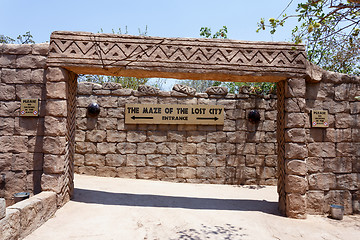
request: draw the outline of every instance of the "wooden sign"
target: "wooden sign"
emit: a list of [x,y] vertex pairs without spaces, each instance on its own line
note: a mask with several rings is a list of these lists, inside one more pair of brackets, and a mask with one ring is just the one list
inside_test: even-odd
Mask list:
[[39,103],[38,99],[21,99],[20,116],[30,116],[34,117],[35,116],[39,116]]
[[311,110],[311,123],[312,127],[327,127],[329,126],[328,117],[328,111],[326,110]]
[[188,124],[211,125],[224,125],[224,106],[208,105],[178,105],[156,104],[125,104],[125,123],[128,124]]

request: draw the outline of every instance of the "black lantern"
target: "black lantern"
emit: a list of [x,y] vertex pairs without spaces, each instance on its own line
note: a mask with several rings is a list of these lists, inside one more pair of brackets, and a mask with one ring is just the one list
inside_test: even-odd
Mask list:
[[251,110],[248,115],[248,119],[250,122],[255,124],[259,122],[260,120],[260,113],[256,110]]
[[93,117],[97,117],[99,115],[100,111],[100,106],[96,103],[90,103],[87,108],[87,110],[88,116]]

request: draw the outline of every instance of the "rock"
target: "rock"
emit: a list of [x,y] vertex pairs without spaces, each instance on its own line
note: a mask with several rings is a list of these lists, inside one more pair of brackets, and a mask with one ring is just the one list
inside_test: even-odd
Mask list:
[[150,95],[153,96],[158,95],[158,94],[160,90],[161,89],[152,86],[144,85],[139,85],[138,90],[140,92],[146,95]]
[[173,86],[173,90],[177,92],[185,94],[189,96],[195,96],[196,92],[196,89],[193,88],[185,85],[176,84]]
[[215,86],[211,86],[213,87],[208,87],[205,92],[209,95],[227,95],[228,93],[228,89],[225,87]]

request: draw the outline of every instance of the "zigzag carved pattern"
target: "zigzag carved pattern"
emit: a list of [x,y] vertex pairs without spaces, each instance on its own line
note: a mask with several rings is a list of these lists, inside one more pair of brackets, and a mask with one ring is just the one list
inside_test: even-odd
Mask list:
[[232,48],[227,48],[200,46],[191,46],[162,44],[109,42],[81,41],[53,39],[51,42],[51,48],[50,53],[53,58],[59,55],[65,55],[71,58],[94,59],[101,59],[114,62],[106,64],[116,66],[119,61],[127,61],[131,62],[135,61],[177,63],[198,63],[209,64],[232,65],[259,66],[272,67],[289,67],[304,68],[306,58],[303,52],[298,50],[284,50],[274,49],[274,50],[250,48],[246,49]]

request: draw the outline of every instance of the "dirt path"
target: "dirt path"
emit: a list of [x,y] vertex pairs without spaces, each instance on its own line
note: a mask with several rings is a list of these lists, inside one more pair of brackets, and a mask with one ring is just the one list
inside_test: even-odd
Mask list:
[[60,239],[93,240],[124,239],[237,239],[357,239],[360,235],[360,215],[345,217],[342,222],[319,216],[310,216],[305,220],[298,220],[286,218],[278,215],[277,210],[277,198],[276,187],[257,188],[220,185],[186,184],[153,181],[95,177],[80,175],[75,175],[75,198],[58,211],[55,216],[25,239],[27,240]]

